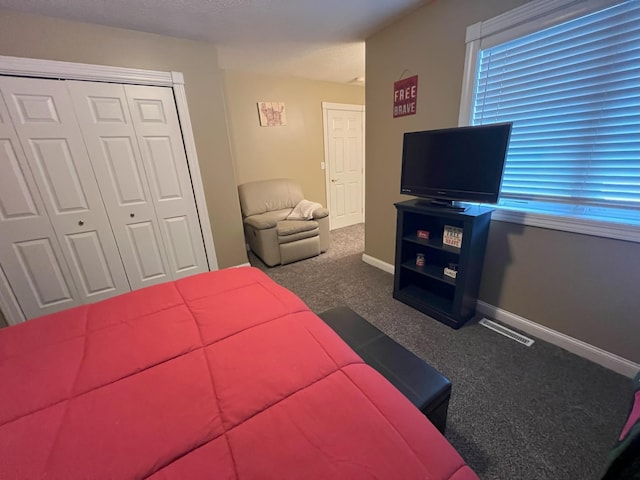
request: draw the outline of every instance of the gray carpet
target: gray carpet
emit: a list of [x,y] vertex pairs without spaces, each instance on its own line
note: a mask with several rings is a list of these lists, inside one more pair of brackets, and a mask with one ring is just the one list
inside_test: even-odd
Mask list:
[[313,311],[319,313],[335,306],[348,306],[443,373],[453,384],[446,437],[482,479],[586,480],[600,478],[608,452],[624,423],[631,397],[631,380],[549,344],[538,340],[530,349],[472,322],[458,330],[454,330],[393,299],[393,276],[362,262],[364,228],[362,224],[332,231],[331,249],[318,257],[288,265],[268,268],[255,256],[249,255],[251,264],[264,270],[269,276],[301,297]]

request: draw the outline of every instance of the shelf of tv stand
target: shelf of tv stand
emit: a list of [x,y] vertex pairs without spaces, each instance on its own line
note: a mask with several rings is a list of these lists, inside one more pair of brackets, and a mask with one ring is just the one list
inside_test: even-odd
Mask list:
[[403,237],[403,241],[411,242],[424,247],[440,250],[450,253],[460,255],[460,248],[459,248],[444,244],[441,237],[439,238],[432,238],[426,239],[420,238],[416,234],[412,235],[407,235]]
[[394,298],[429,315],[435,316],[440,312],[450,315],[453,309],[453,303],[451,299],[438,295],[415,284],[411,284],[393,293]]
[[427,264],[422,267],[416,265],[415,262],[407,261],[402,264],[402,268],[405,268],[426,276],[443,282],[452,285],[456,285],[456,279],[444,275],[443,267],[436,265]]
[[[450,209],[426,208],[421,200],[410,200],[396,203],[397,213],[396,252],[393,297],[400,301],[453,328],[458,328],[474,316],[487,241],[492,208],[477,206],[473,206],[459,212]],[[462,229],[462,244],[460,248],[442,244],[443,232],[445,224]],[[458,273],[455,279],[444,275],[444,268],[450,263],[457,263]],[[429,240],[417,237],[417,230],[428,230],[430,235]],[[425,258],[425,265],[421,267],[416,265],[417,254],[423,254]]]

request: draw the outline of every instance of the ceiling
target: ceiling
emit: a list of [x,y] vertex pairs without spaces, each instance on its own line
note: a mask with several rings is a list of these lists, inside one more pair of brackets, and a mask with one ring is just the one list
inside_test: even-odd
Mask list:
[[62,18],[214,43],[218,48],[220,68],[278,75],[291,75],[306,78],[344,83],[362,83],[365,75],[365,37],[430,1],[425,0],[0,0],[0,6],[22,12]]

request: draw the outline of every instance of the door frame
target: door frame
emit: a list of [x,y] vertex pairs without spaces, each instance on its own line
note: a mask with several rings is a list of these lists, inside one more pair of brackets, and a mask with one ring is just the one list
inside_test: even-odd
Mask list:
[[[362,144],[361,148],[362,154],[362,208],[363,222],[365,217],[365,173],[366,169],[365,134],[366,109],[364,105],[335,103],[327,102],[322,102],[323,116],[324,159],[325,181],[325,193],[327,200],[327,209],[331,212],[333,207],[330,192],[330,186],[331,182],[330,175],[329,137],[328,132],[328,110],[334,110],[353,111],[362,113]],[[331,214],[329,215],[330,231],[332,229],[331,220]]]
[[[21,76],[70,80],[77,80],[171,87],[173,92],[182,133],[189,172],[191,177],[198,218],[200,223],[209,270],[218,270],[218,265],[207,207],[188,107],[183,73],[174,71],[169,72],[58,61],[5,56],[0,56],[0,75]],[[0,306],[10,326],[23,322],[25,318],[6,277],[0,266]]]

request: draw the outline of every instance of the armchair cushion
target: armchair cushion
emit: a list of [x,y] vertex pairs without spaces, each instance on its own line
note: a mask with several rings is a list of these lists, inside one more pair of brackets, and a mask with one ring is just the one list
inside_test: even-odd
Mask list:
[[278,236],[282,237],[292,235],[303,232],[311,231],[318,228],[318,224],[316,221],[294,220],[287,220],[285,221],[278,222],[277,226],[277,230]]
[[253,227],[259,230],[262,230],[275,227],[280,222],[286,219],[292,209],[288,208],[286,209],[270,211],[263,213],[250,216],[244,219],[244,223]]
[[[293,243],[306,239],[319,240],[319,227],[317,226],[315,228],[307,230],[299,231],[285,235],[278,235],[278,242],[281,248],[283,245]],[[279,223],[289,223],[296,222],[298,221],[285,221]],[[317,225],[315,221],[306,221],[303,223],[313,223]]]

